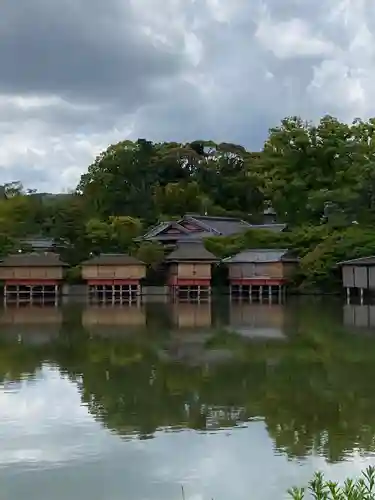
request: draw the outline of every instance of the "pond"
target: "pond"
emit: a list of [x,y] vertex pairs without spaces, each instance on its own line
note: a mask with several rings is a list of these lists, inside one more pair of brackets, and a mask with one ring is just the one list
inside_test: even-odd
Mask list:
[[304,485],[316,470],[321,470],[334,479],[357,474],[369,464],[375,464],[375,306],[344,305],[336,300],[289,300],[284,304],[230,303],[226,300],[212,303],[147,304],[115,306],[10,307],[0,311],[0,500],[180,500],[184,496],[186,500],[271,500],[284,497],[285,490],[293,485]]

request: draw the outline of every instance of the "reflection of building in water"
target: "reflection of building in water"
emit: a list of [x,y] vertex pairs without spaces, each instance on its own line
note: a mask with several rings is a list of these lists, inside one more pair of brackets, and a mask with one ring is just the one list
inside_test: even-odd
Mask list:
[[343,309],[344,325],[348,327],[353,327],[367,329],[375,329],[375,305],[356,305],[346,304]]
[[251,338],[268,338],[281,339],[285,338],[284,330],[285,322],[285,306],[278,304],[256,304],[241,302],[239,303],[232,303],[230,307],[230,316],[229,329],[243,336]]
[[33,305],[23,307],[8,307],[2,310],[0,314],[0,339],[5,338],[8,340],[16,340],[34,344],[39,343],[46,343],[51,341],[58,336],[63,317],[61,309],[54,307],[50,307],[46,306],[40,307]]
[[82,315],[82,325],[91,332],[103,335],[108,335],[135,331],[146,326],[146,314],[143,306],[135,304],[129,304],[125,305],[93,305],[87,306]]
[[215,331],[212,327],[212,319],[211,304],[206,302],[194,303],[175,302],[171,306],[171,314],[173,327],[170,336],[164,350],[160,353],[161,357],[169,360],[185,362],[189,364],[199,365],[215,363],[227,360],[231,357],[231,352],[223,349],[210,349],[208,345],[210,340],[214,336]]
[[179,328],[188,328],[211,327],[212,320],[211,303],[203,302],[198,303],[180,302],[176,302],[171,305],[171,313],[173,325],[175,325]]

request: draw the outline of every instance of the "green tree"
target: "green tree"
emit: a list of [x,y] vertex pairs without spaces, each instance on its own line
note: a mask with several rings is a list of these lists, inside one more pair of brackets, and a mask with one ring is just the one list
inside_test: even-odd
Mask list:
[[141,243],[137,250],[135,254],[138,259],[154,269],[156,269],[162,261],[164,257],[164,249],[162,245],[156,242],[146,242]]
[[109,220],[110,225],[111,237],[115,247],[119,251],[127,252],[134,244],[134,239],[142,234],[143,227],[142,223],[139,219],[131,217],[125,216],[120,216],[116,217],[110,217]]
[[375,186],[374,155],[374,120],[365,123],[356,119],[350,126],[330,116],[324,116],[317,125],[305,122],[297,117],[285,118],[279,127],[272,128],[257,163],[257,169],[263,183],[263,191],[267,199],[271,200],[276,211],[292,224],[320,223],[327,203],[333,203],[341,213],[346,215],[347,224],[354,218],[369,220],[369,214],[373,215]]
[[160,186],[155,189],[155,197],[154,195],[155,205],[162,214],[171,214],[181,216],[187,212],[203,213],[207,212],[211,204],[210,200],[201,191],[197,182],[187,182],[174,183],[169,183],[164,186]]
[[156,173],[152,167],[152,163],[155,152],[155,147],[151,142],[140,139],[136,142],[124,141],[110,147],[96,158],[95,162],[90,166],[87,173],[83,175],[77,188],[77,192],[83,195],[92,212],[102,217],[127,215],[133,217],[138,217],[146,220],[152,217],[153,205],[152,186],[155,180]]

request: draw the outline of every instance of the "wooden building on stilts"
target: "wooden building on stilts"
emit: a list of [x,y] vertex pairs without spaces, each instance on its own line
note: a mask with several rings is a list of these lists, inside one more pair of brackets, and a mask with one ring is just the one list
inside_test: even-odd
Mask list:
[[372,294],[375,290],[375,255],[348,260],[339,263],[342,273],[342,279],[343,285],[346,290],[347,302],[350,303],[351,296],[351,292],[357,292],[359,295],[361,304],[363,304],[365,291],[368,294]]
[[211,293],[211,278],[212,264],[219,260],[203,246],[203,241],[193,241],[184,241],[179,242],[177,248],[168,255],[165,260],[168,266],[168,284],[171,293],[174,299],[185,300],[209,300]]
[[298,259],[285,249],[250,249],[239,253],[231,257],[225,258],[222,262],[228,267],[229,273],[230,293],[232,297],[251,297],[256,294],[261,300],[265,294],[271,299],[275,292],[280,296],[282,295],[288,282],[296,270],[298,263]]
[[127,254],[100,254],[82,263],[82,278],[86,281],[90,300],[96,302],[110,302],[114,303],[129,302],[139,300],[141,295],[141,280],[146,276],[146,265],[137,259]]
[[19,253],[5,257],[0,264],[0,279],[4,284],[4,303],[39,302],[53,302],[57,304],[59,298],[63,277],[65,264],[60,259],[59,254],[49,252]]

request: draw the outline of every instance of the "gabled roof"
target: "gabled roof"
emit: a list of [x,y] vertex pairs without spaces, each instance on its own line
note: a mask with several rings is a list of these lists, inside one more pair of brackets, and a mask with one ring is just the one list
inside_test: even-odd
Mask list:
[[138,241],[146,239],[151,240],[153,239],[157,240],[162,238],[165,239],[176,239],[176,235],[172,235],[164,234],[167,230],[172,229],[176,229],[183,235],[189,235],[191,232],[185,228],[175,221],[164,221],[152,227],[142,236],[135,239],[135,241]]
[[32,253],[21,253],[10,255],[4,258],[0,264],[1,267],[59,267],[66,266],[66,263],[62,262],[59,255],[55,253],[51,252],[34,252]]
[[375,265],[375,255],[371,256],[370,256],[353,259],[345,261],[339,262],[338,265],[359,265],[357,266],[366,265]]
[[241,233],[249,229],[253,226],[249,223],[239,218],[229,217],[224,217],[193,214],[186,214],[180,222],[185,221],[191,222],[197,225],[206,231],[218,236],[227,236],[232,235],[237,233]]
[[213,254],[206,249],[201,241],[185,241],[179,243],[176,249],[169,254],[165,259],[165,261],[170,262],[180,262],[185,261],[189,262],[193,261],[212,262],[217,262],[218,260]]
[[223,263],[231,264],[232,263],[253,263],[260,262],[258,263],[285,262],[297,262],[299,259],[291,255],[289,249],[249,249],[230,257],[228,257],[222,260]]
[[127,254],[107,254],[101,254],[93,257],[87,260],[82,263],[83,266],[88,265],[101,265],[105,266],[130,265],[145,264],[134,257]]
[[147,231],[143,237],[144,238],[151,238],[156,235],[158,234],[168,227],[171,223],[170,221],[164,221],[153,226]]

